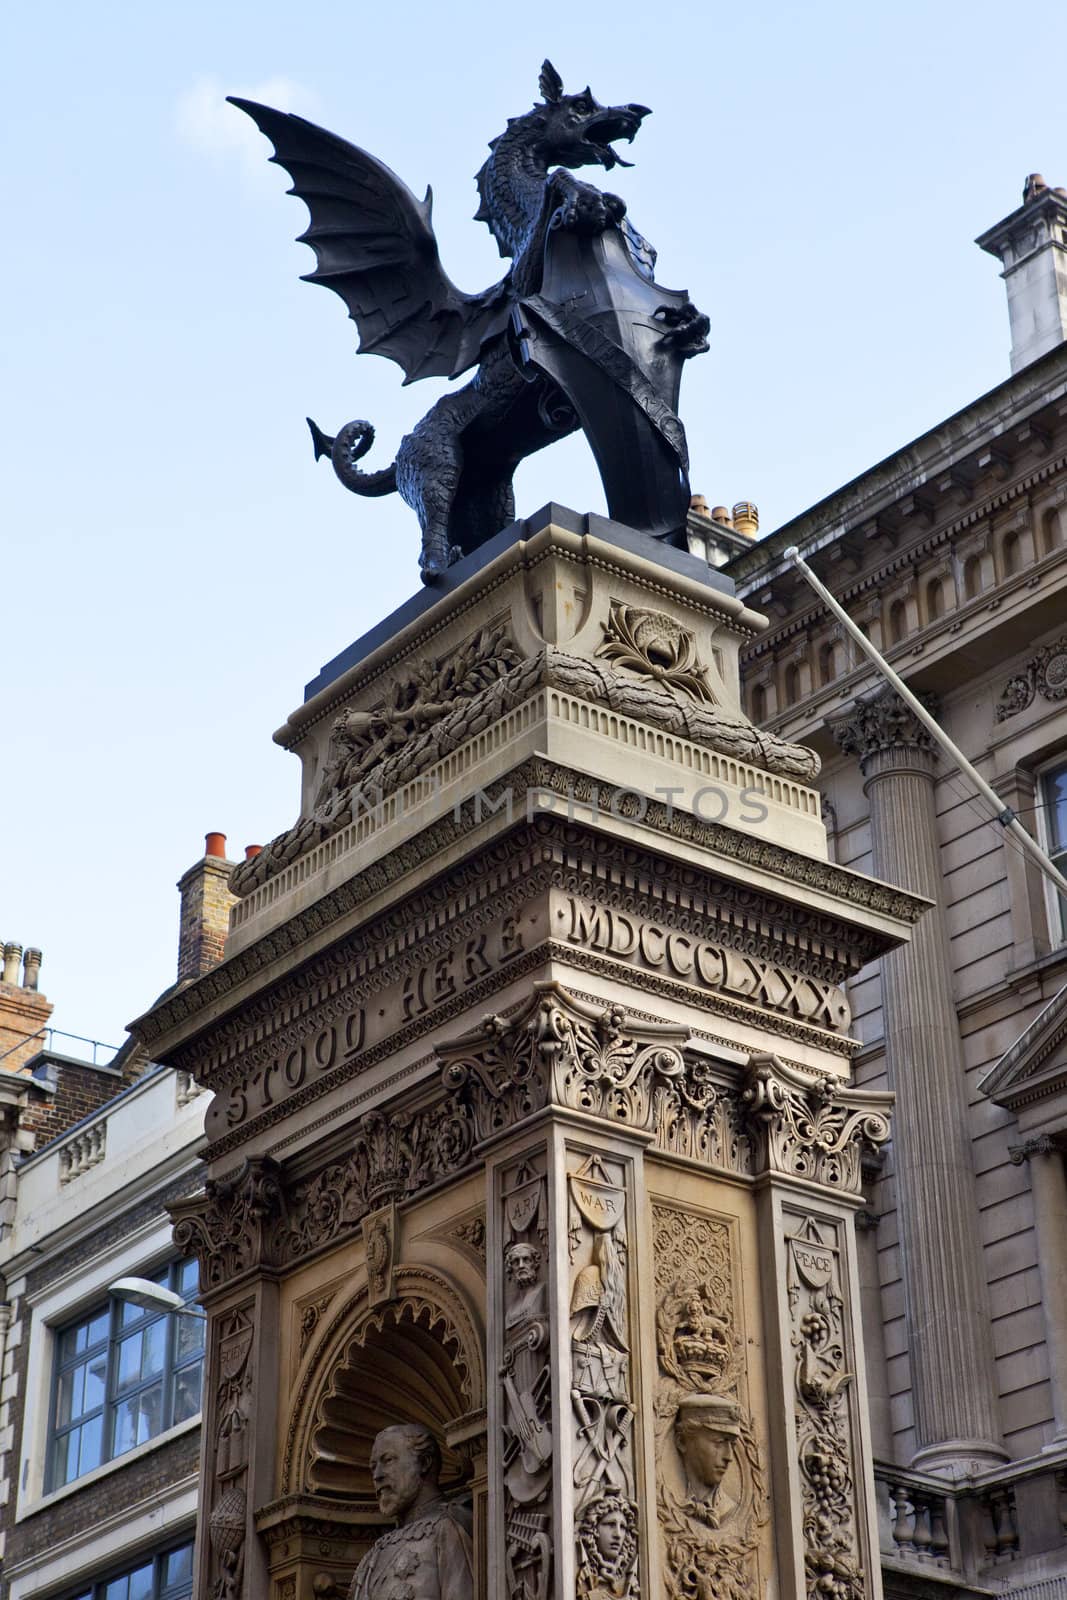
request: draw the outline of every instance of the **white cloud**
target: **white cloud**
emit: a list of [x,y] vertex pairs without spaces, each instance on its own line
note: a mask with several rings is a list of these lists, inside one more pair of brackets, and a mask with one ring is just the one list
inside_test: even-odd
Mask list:
[[262,135],[248,116],[226,101],[227,94],[234,93],[284,111],[298,110],[301,114],[315,111],[316,96],[301,84],[282,77],[271,78],[250,86],[224,86],[216,77],[202,76],[179,96],[176,108],[176,125],[179,136],[190,147],[216,160],[237,160],[251,177],[262,176],[271,170],[266,164],[270,151]]

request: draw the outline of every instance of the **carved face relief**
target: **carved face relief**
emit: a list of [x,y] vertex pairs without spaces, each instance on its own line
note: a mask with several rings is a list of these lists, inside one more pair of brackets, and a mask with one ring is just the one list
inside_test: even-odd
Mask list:
[[528,1244],[518,1243],[508,1247],[505,1258],[505,1266],[509,1279],[517,1289],[531,1288],[538,1280],[541,1264],[541,1254],[537,1248]]
[[406,1429],[395,1426],[382,1431],[375,1439],[371,1453],[371,1474],[380,1510],[385,1516],[402,1519],[413,1506],[428,1476],[426,1462]]

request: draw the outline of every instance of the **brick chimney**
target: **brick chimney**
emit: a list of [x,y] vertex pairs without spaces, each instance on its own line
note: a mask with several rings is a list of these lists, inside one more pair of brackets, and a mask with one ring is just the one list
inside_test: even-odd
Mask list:
[[226,860],[226,835],[212,831],[206,835],[204,857],[182,876],[177,885],[181,897],[177,978],[179,982],[200,977],[223,959],[231,909],[237,898],[229,891],[229,877],[236,863]]
[[17,1072],[23,1063],[42,1050],[46,1043],[45,1032],[54,1007],[38,989],[38,975],[42,957],[39,949],[25,949],[15,941],[2,944],[2,972],[0,976],[0,1071]]
[[1007,295],[1011,333],[1011,369],[1014,374],[1067,339],[1067,189],[1050,189],[1040,174],[1031,174],[1025,183],[1022,206],[978,238],[975,243],[1002,262]]

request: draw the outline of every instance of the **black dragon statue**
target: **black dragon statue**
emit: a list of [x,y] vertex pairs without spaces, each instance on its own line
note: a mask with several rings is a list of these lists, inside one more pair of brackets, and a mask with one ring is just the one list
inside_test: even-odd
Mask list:
[[402,441],[393,465],[372,473],[356,465],[373,444],[374,430],[367,421],[352,421],[331,439],[309,420],[317,457],[327,453],[342,484],[359,495],[398,492],[419,516],[422,533],[421,573],[430,583],[458,558],[477,548],[514,519],[513,473],[522,459],[582,426],[596,456],[611,517],[660,539],[682,541],[689,496],[685,434],[677,413],[682,363],[707,349],[708,321],[683,293],[664,289],[653,280],[655,253],[628,221],[624,201],[572,176],[574,168],[627,165],[611,146],[634,137],[649,109],[640,105],[600,106],[589,89],[566,95],[560,76],[547,60],[540,73],[541,102],[507,124],[477,177],[479,210],[511,268],[499,283],[475,296],[458,291],[442,269],[432,223],[432,192],[421,201],[387,167],[366,152],[297,116],[233,97],[268,138],[311,218],[300,239],[313,247],[318,265],[306,278],[338,292],[358,327],[361,351],[387,356],[403,367],[406,382],[429,376],[455,378],[477,362],[478,370],[466,387],[445,394]]

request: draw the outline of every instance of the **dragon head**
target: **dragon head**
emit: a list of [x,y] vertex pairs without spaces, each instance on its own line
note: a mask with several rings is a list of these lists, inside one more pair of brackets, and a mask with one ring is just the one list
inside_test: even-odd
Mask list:
[[509,119],[505,133],[490,141],[490,156],[476,176],[480,203],[474,219],[487,223],[503,256],[515,255],[520,247],[519,239],[532,219],[522,218],[508,190],[514,171],[526,172],[530,161],[544,170],[599,165],[610,171],[615,165],[630,166],[611,147],[615,140],[634,137],[649,109],[637,104],[609,107],[601,106],[588,88],[577,94],[564,94],[562,80],[550,61],[544,61],[539,78],[543,100],[522,116]]
[[564,94],[561,76],[547,59],[542,66],[539,83],[544,102],[527,115],[538,125],[542,147],[548,166],[562,166],[572,169],[598,164],[610,171],[615,165],[630,166],[612,148],[613,142],[624,138],[632,142],[650,108],[635,104],[605,107],[599,104],[588,87],[576,94]]

